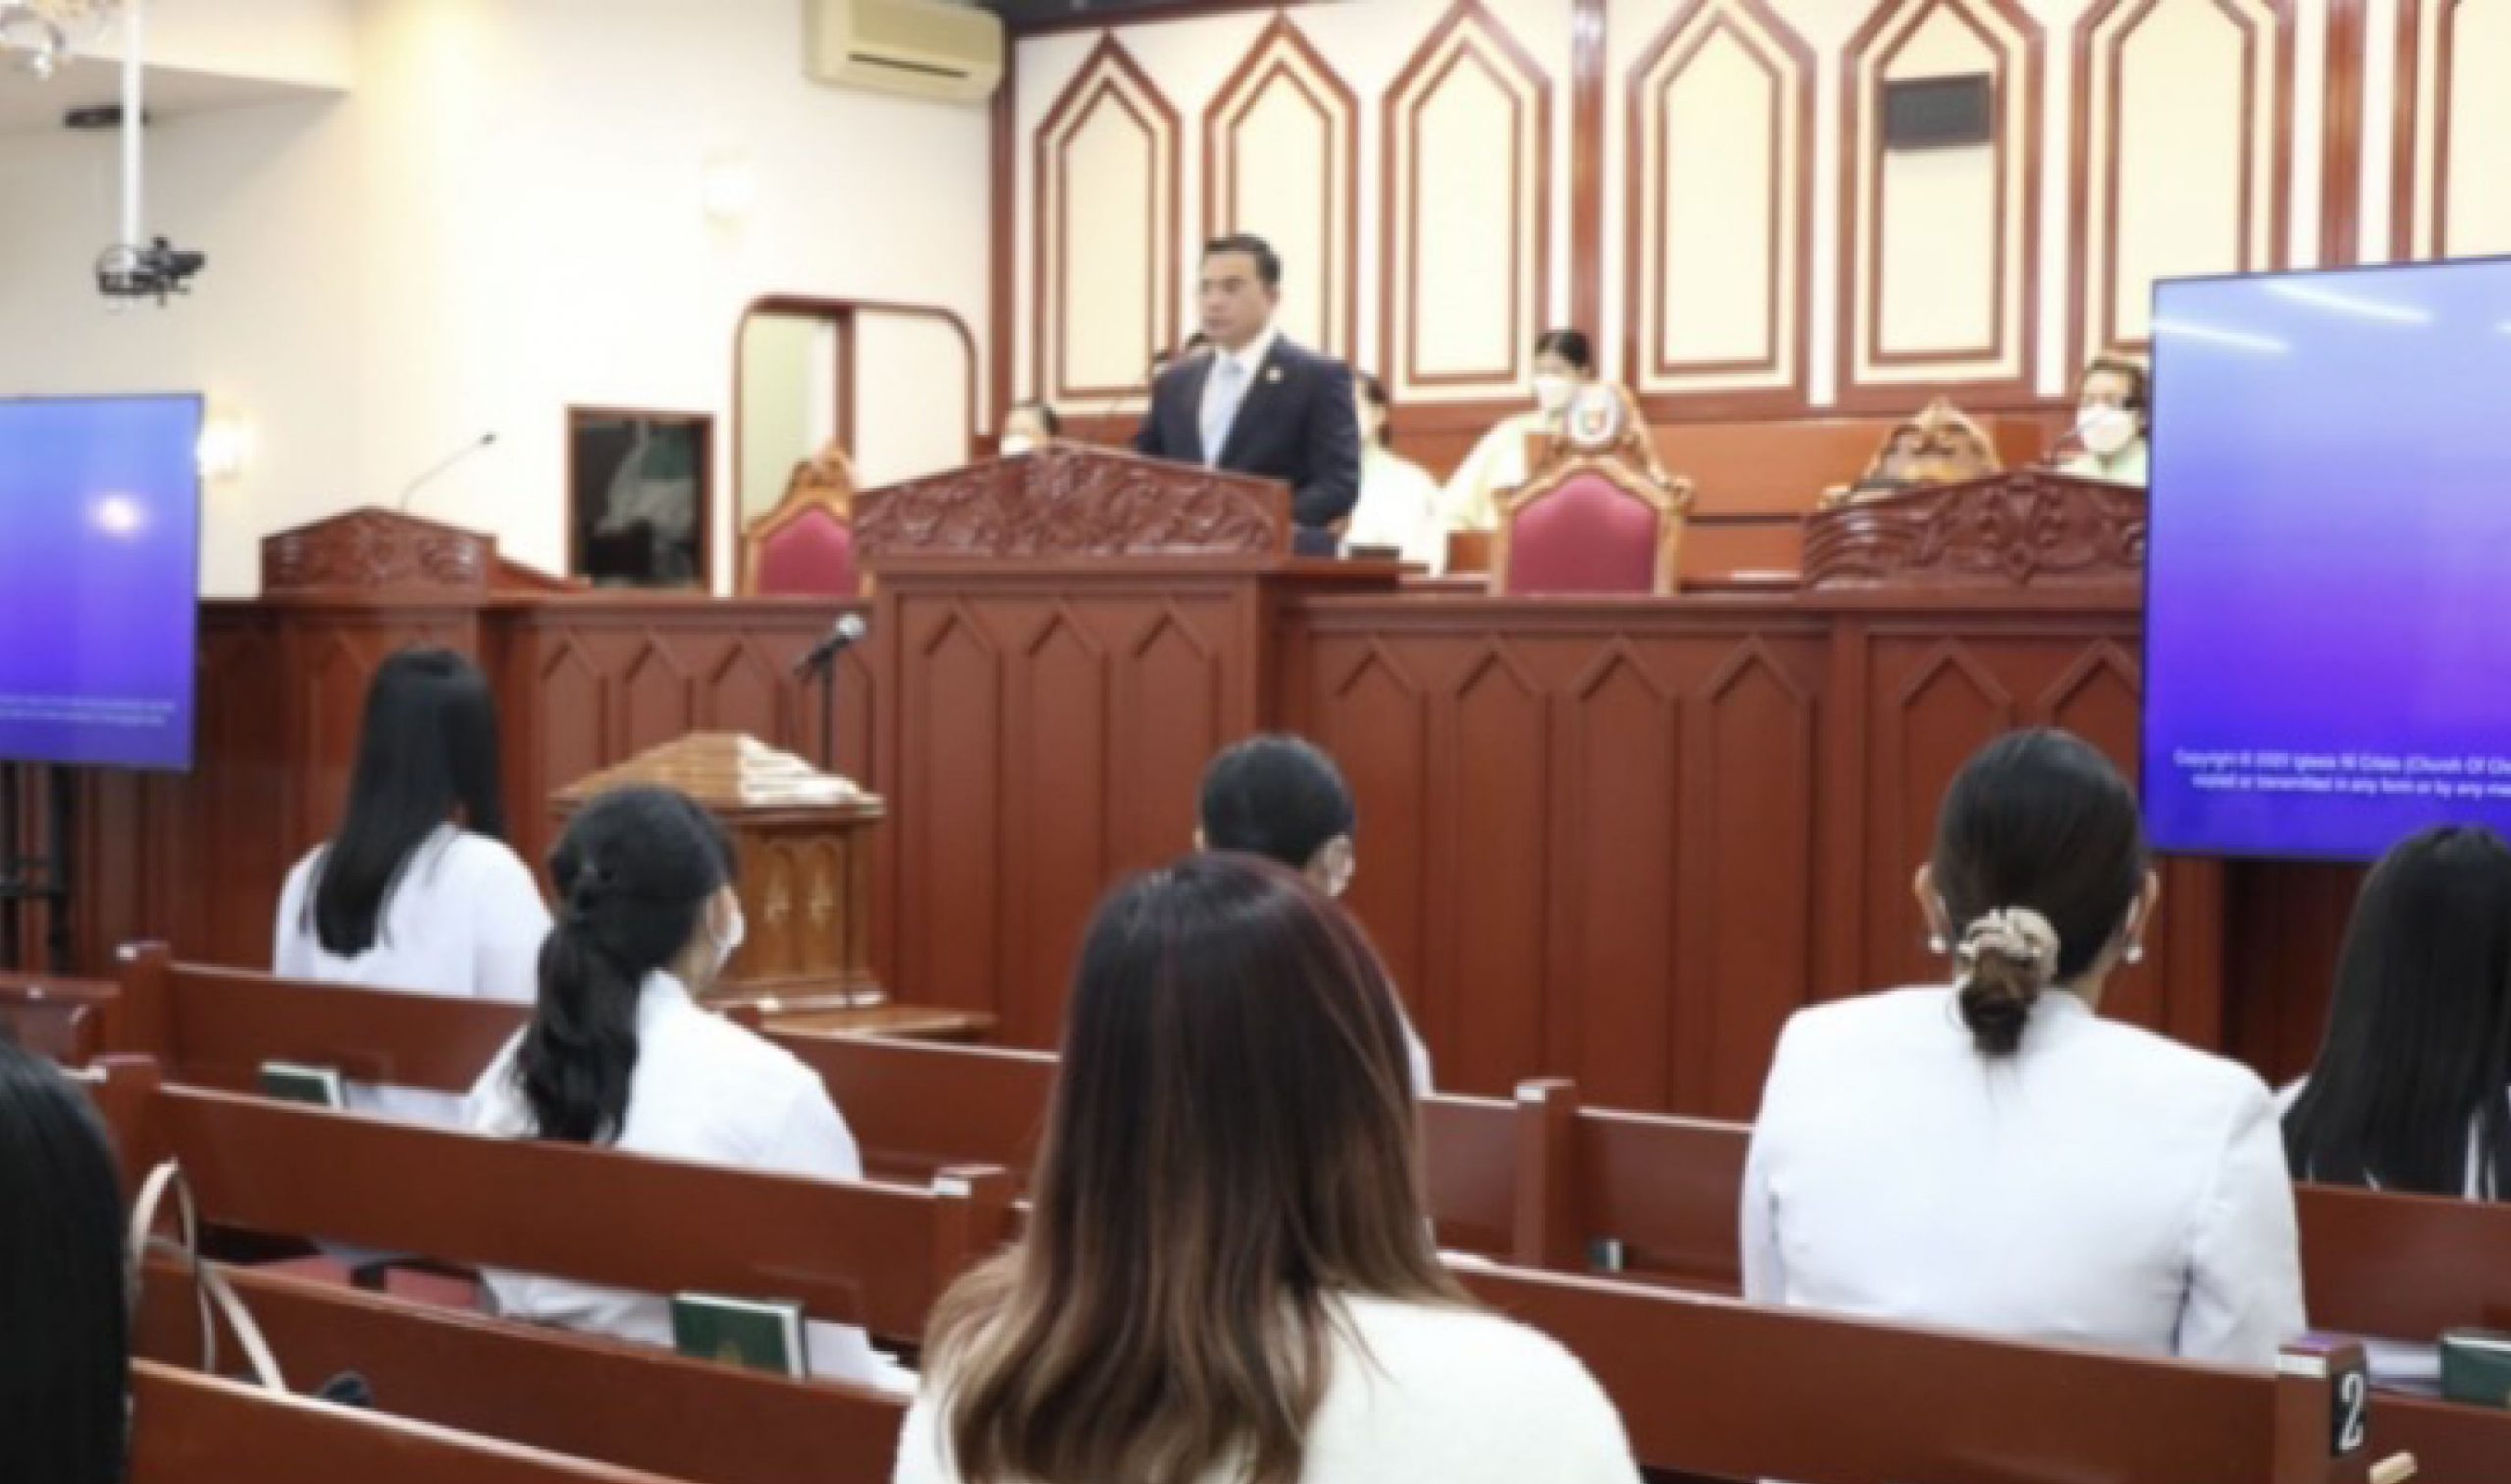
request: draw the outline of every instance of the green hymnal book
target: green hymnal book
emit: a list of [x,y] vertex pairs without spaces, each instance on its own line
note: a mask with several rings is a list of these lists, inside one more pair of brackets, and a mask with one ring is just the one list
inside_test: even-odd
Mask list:
[[798,1301],[763,1301],[692,1293],[676,1294],[671,1304],[675,1348],[683,1356],[737,1365],[797,1380],[809,1375],[803,1337],[803,1306]]
[[259,1071],[260,1086],[265,1095],[278,1100],[293,1101],[333,1110],[345,1108],[344,1082],[335,1068],[279,1061],[264,1062]]
[[2441,1340],[2442,1392],[2451,1401],[2511,1410],[2511,1332],[2469,1329],[2446,1331]]

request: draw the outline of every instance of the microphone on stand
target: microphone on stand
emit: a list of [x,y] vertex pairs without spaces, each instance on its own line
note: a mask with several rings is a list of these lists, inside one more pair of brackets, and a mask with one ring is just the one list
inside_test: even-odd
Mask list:
[[860,614],[846,613],[837,619],[826,636],[795,665],[794,673],[797,677],[809,675],[832,665],[839,654],[862,640],[868,633],[868,626]]
[[414,496],[419,490],[472,455],[495,443],[500,435],[493,429],[467,442],[421,473],[405,487],[396,503],[396,511],[407,515]]

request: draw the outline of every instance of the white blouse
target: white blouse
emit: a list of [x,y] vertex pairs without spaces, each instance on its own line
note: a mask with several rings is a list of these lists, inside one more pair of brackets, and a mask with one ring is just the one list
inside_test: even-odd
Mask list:
[[[1332,1332],[1326,1393],[1308,1430],[1302,1484],[1637,1484],[1638,1476],[1617,1411],[1580,1363],[1550,1339],[1517,1324],[1470,1309],[1362,1298],[1340,1301],[1354,1333]],[[948,1378],[919,1395],[905,1424],[893,1484],[955,1484],[960,1478],[947,1454]]]
[[[375,942],[362,953],[342,957],[322,947],[309,908],[328,844],[296,864],[285,882],[275,920],[273,973],[279,977],[357,987],[529,1003],[536,996],[538,956],[551,920],[532,872],[504,843],[446,825],[419,845],[385,899]],[[450,1094],[351,1083],[347,1099],[352,1109],[444,1127],[459,1123],[462,1100]]]
[[1359,495],[1345,537],[1346,546],[1397,547],[1405,561],[1426,566],[1434,575],[1445,567],[1447,526],[1441,514],[1441,487],[1425,469],[1374,444],[1363,453]]
[[2305,1328],[2293,1193],[2271,1097],[2248,1069],[2095,1014],[2076,995],[2053,990],[2039,1000],[2014,1056],[1993,1061],[1977,1053],[1948,989],[1917,989],[1866,997],[1798,1013],[1784,1032],[1753,1133],[1741,1215],[1746,1297],[1897,1322],[1945,1325],[2026,1338],[2261,1367]]
[[[680,981],[657,972],[642,985],[637,1009],[637,1051],[623,1127],[613,1147],[629,1152],[767,1172],[849,1182],[864,1178],[859,1149],[817,1076],[787,1050],[696,1004]],[[516,1273],[491,1271],[484,1275],[500,1314],[669,1348],[674,1340],[667,1298]],[[811,1375],[908,1390],[913,1378],[872,1348],[862,1329],[814,1321],[806,1327]],[[507,1138],[533,1138],[537,1126],[514,1076],[520,1033],[484,1073],[470,1094],[465,1123],[473,1131]]]
[[1503,419],[1486,433],[1447,482],[1442,499],[1444,523],[1455,529],[1482,531],[1497,530],[1500,497],[1523,485],[1529,477],[1529,438],[1552,428],[1551,420],[1539,410],[1529,410]]

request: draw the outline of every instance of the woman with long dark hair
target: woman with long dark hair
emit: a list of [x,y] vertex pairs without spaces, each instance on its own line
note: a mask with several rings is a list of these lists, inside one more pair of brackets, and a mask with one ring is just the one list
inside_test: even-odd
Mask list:
[[[711,816],[682,793],[657,787],[624,787],[599,795],[574,817],[549,862],[562,909],[540,954],[534,1017],[484,1073],[470,1094],[469,1126],[480,1133],[616,1148],[629,1152],[835,1180],[861,1180],[860,1151],[818,1076],[786,1051],[697,1003],[745,936],[730,842]],[[666,1299],[520,1274],[490,1273],[487,1286],[501,1313],[560,1326],[669,1346],[673,1332]],[[812,1375],[899,1387],[912,1383],[873,1351],[861,1329],[814,1322],[807,1327],[808,1362]]]
[[1943,799],[1932,860],[1915,883],[1924,916],[1957,969],[1953,985],[1874,995],[1800,1012],[1784,1032],[1753,1133],[1741,1217],[1747,1297],[1898,1322],[1948,1326],[2261,1367],[2304,1328],[2294,1202],[2267,1088],[2247,1069],[2099,1015],[2109,977],[2137,958],[2158,896],[2136,803],[2126,783],[2096,750],[2064,732],[2008,734],[1969,761]]
[[1120,887],[1100,908],[1080,953],[1053,1103],[1022,1243],[952,1289],[935,1315],[928,1385],[908,1418],[896,1476],[903,1484],[1190,1484],[1218,1479],[1274,1484],[1437,1479],[1444,1484],[1625,1484],[1637,1477],[1614,1410],[1577,1362],[1547,1339],[1474,1308],[1443,1270],[1431,1246],[1399,1017],[1376,955],[1356,927],[1288,869],[1249,856],[1201,853]]
[[2306,1082],[2287,1093],[2283,1129],[2291,1169],[2299,1180],[2437,1195],[2511,1200],[2511,845],[2482,827],[2444,827],[2423,832],[2396,846],[2366,880],[2345,935],[2323,1049]]
[[115,1484],[122,1478],[127,1420],[128,1327],[122,1204],[113,1151],[86,1099],[48,1063],[29,1054],[0,1035],[0,1458],[9,1478],[51,1484]]
[[[470,661],[447,650],[418,648],[395,653],[380,666],[369,689],[343,823],[336,835],[303,859],[286,879],[276,921],[273,973],[285,978],[521,1002],[533,997],[534,965],[550,920],[531,872],[505,844],[496,716],[487,678]],[[351,1088],[351,1106],[437,1121],[453,1117],[457,1100],[418,1091]]]

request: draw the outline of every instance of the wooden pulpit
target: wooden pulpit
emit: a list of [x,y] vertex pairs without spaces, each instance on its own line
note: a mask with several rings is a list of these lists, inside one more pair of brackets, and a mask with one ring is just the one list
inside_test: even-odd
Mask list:
[[739,867],[736,886],[747,922],[747,939],[705,999],[712,1008],[755,1006],[768,1014],[864,1008],[882,1002],[870,961],[872,836],[884,813],[883,802],[848,780],[820,772],[802,759],[738,734],[698,732],[579,781],[557,793],[554,805],[562,819],[611,788],[632,784],[663,785],[684,793],[714,814],[734,839]]
[[2072,592],[2108,588],[2137,591],[2142,582],[2149,504],[2143,488],[2028,468],[1870,497],[1820,510],[1807,519],[1804,585],[1813,591],[1947,589],[1972,590],[2054,589]]
[[1278,616],[1286,606],[1322,593],[1394,590],[1401,564],[1293,557],[1289,490],[1277,482],[1061,444],[867,492],[855,504],[857,551],[874,578],[875,691],[882,696],[874,746],[896,827],[887,856],[895,937],[894,984],[912,1001],[995,1012],[1002,1039],[1017,1045],[1052,1044],[1081,931],[1100,896],[1124,873],[1162,863],[1192,846],[1198,780],[1212,754],[1265,723],[1282,667],[1295,661]]

